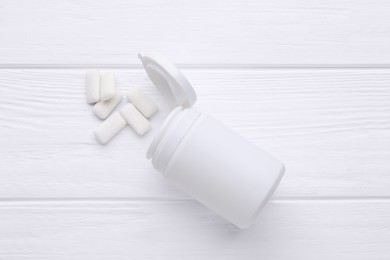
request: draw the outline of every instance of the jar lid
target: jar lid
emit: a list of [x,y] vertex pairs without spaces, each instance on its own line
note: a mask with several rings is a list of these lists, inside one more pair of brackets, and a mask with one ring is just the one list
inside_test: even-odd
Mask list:
[[159,88],[176,106],[182,106],[183,108],[187,108],[191,107],[195,103],[197,98],[194,90],[191,84],[179,69],[171,63],[164,58],[158,55],[154,54],[150,56],[139,53],[138,56],[142,63],[149,77],[155,86]]

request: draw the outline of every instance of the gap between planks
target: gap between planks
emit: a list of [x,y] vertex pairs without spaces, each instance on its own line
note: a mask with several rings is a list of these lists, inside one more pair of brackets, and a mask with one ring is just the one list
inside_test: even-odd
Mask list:
[[[390,64],[183,64],[179,63],[175,65],[181,68],[198,69],[390,69]],[[0,64],[0,69],[77,69],[100,68],[125,69],[129,68],[134,69],[139,69],[144,67],[140,64],[108,64],[101,63],[103,64]]]
[[[127,203],[148,202],[152,203],[159,202],[169,203],[182,202],[193,202],[196,200],[189,198],[171,198],[143,197],[135,197],[131,198],[121,197],[103,198],[105,197],[89,198],[62,198],[58,197],[56,198],[0,198],[0,207],[10,205],[15,206],[13,205],[43,204],[75,204],[73,203],[82,204],[104,204],[108,203],[116,204]],[[322,197],[285,197],[271,198],[269,203],[334,203],[336,202],[341,203],[353,203],[366,202],[364,203],[390,202],[390,196],[324,196]]]

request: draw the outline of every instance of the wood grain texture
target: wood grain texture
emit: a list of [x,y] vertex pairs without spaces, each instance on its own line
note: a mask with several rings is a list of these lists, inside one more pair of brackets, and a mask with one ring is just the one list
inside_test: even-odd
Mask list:
[[267,205],[257,222],[249,230],[238,230],[195,202],[118,202],[114,203],[79,201],[67,202],[47,202],[0,204],[0,259],[157,259],[170,259],[174,260],[189,259],[265,259],[269,260],[284,259],[341,259],[346,260],[387,259],[390,254],[389,242],[390,238],[390,205],[388,201],[354,202],[347,201],[333,202],[272,202]]
[[[198,95],[197,109],[213,116],[286,163],[287,172],[275,195],[276,198],[287,198],[390,197],[390,69],[314,69],[310,70],[250,69],[183,69],[185,73],[193,84]],[[0,198],[115,198],[182,199],[187,197],[166,183],[162,175],[154,171],[145,157],[145,152],[152,138],[171,108],[147,78],[145,72],[140,69],[115,70],[119,88],[124,91],[132,84],[140,86],[154,98],[160,107],[160,111],[152,118],[153,130],[143,138],[138,138],[128,126],[106,146],[99,145],[91,133],[101,121],[93,115],[90,106],[86,104],[84,92],[85,69],[54,69],[50,70],[34,69],[2,69],[0,75]]]
[[[0,260],[39,259],[261,259],[273,260],[290,259],[343,260],[390,259],[390,2],[386,0],[329,0],[219,1],[137,0],[132,1],[62,0],[0,0]],[[286,163],[287,171],[275,195],[251,229],[239,230],[177,190],[164,180],[162,175],[154,171],[145,157],[146,148],[171,108],[148,79],[135,55],[140,51],[159,51],[182,67],[198,94],[197,109],[213,116]],[[118,87],[125,92],[131,84],[140,86],[157,101],[160,110],[152,119],[153,130],[141,139],[128,126],[106,146],[98,145],[91,132],[101,122],[85,102],[84,89],[85,67],[110,68],[117,73]]]
[[305,0],[291,1],[287,0],[267,1],[250,0],[244,1],[215,1],[143,0],[129,1],[125,0],[107,1],[84,0],[80,1],[64,0],[60,1],[42,0],[35,1],[23,0],[2,0],[0,4],[0,66],[56,64],[113,64],[125,66],[139,63],[135,54],[140,51],[158,51],[170,57],[174,62],[184,64],[214,64],[224,66],[231,64],[300,65],[306,64],[325,65],[367,65],[390,66],[390,2],[386,0]]

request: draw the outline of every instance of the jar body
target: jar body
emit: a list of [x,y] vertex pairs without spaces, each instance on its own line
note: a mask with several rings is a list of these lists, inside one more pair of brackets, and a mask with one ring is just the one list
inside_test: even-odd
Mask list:
[[[193,109],[186,109],[175,115],[178,121],[172,125],[172,129],[180,127],[180,121],[187,119],[186,127],[182,127],[184,130],[179,133],[174,131],[167,131],[167,141],[175,139],[176,143],[166,155],[164,167],[159,169],[173,183],[179,188],[232,223],[241,228],[246,228],[252,223],[276,188],[282,177],[284,172],[283,164],[259,148],[255,145],[208,115],[197,114],[191,111]],[[160,147],[160,153],[165,153],[164,147]],[[182,113],[187,112],[187,117],[182,115]],[[161,143],[158,145],[167,146],[167,144]],[[192,119],[189,118],[192,113]]]

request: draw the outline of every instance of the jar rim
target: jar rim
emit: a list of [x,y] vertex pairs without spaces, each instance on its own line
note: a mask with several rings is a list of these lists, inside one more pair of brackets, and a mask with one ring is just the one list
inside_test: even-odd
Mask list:
[[173,120],[179,112],[183,111],[183,107],[179,106],[172,110],[163,123],[157,134],[153,139],[147,151],[147,159],[151,159],[155,153],[158,145],[166,132],[168,127]]
[[179,145],[188,132],[192,127],[199,117],[200,113],[195,110],[190,108],[184,109],[182,107],[178,107],[169,114],[157,136],[154,139],[148,150],[147,157],[152,159],[152,163],[156,169],[164,174],[166,166]]

